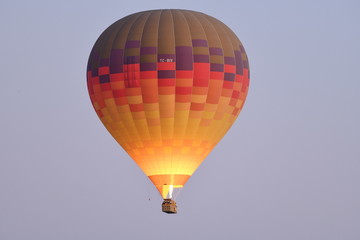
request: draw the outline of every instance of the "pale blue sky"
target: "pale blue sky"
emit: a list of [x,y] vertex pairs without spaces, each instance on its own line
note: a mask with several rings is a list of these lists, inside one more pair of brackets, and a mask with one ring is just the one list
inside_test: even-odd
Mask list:
[[[360,239],[360,73],[360,4],[359,0],[329,1],[207,1],[203,0],[161,1],[27,1],[1,0],[0,5],[0,67],[1,73],[0,104],[1,108],[0,131],[0,240],[54,240],[183,239],[303,240],[356,240]],[[155,189],[140,170],[110,136],[101,124],[91,106],[86,87],[86,69],[87,59],[94,42],[104,29],[117,20],[134,12],[161,8],[179,8],[200,11],[217,18],[232,28],[244,44],[250,60],[251,78],[249,95],[243,111],[228,134],[209,156],[189,181],[178,199],[179,211],[178,215],[166,215],[160,211],[161,199]]]

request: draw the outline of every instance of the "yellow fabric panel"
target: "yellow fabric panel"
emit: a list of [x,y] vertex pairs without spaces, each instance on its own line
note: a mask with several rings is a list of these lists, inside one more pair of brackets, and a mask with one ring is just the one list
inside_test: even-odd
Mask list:
[[142,103],[142,97],[140,96],[129,96],[128,98],[127,96],[128,103],[131,104],[137,104]]

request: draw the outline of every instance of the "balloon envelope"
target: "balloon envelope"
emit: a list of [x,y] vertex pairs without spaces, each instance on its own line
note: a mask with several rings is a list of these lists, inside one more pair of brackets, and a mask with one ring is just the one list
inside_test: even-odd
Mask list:
[[93,47],[88,61],[87,82],[91,101],[97,114],[104,125],[111,134],[156,186],[164,199],[173,188],[182,188],[186,182],[205,158],[226,133],[238,116],[246,98],[249,84],[249,64],[244,48],[234,33],[220,21],[203,13],[185,10],[153,10],[133,14],[121,19],[113,24],[103,32]]

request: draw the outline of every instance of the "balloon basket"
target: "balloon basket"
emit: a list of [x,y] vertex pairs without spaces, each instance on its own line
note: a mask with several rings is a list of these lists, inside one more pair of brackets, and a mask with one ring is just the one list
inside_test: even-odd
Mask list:
[[176,214],[177,212],[177,206],[175,201],[171,199],[164,199],[164,200],[162,204],[162,211],[169,214]]

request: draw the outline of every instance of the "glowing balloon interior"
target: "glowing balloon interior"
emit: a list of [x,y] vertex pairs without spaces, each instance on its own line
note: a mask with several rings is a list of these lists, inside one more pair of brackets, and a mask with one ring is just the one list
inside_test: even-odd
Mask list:
[[118,20],[103,32],[96,42],[89,57],[87,73],[87,83],[91,101],[96,112],[103,124],[115,139],[138,165],[154,184],[164,199],[174,197],[173,191],[182,188],[187,181],[201,163],[234,123],[244,104],[249,86],[249,68],[248,59],[243,46],[238,38],[225,24],[214,18],[199,12],[184,10],[153,10],[133,14]]

